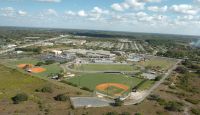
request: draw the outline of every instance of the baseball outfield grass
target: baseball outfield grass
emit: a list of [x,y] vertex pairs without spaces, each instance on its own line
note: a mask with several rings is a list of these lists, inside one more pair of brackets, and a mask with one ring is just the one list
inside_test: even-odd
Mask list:
[[74,65],[74,69],[76,70],[83,71],[132,71],[136,68],[134,66],[126,64],[82,64],[80,65]]
[[[136,77],[132,77],[121,74],[111,74],[101,73],[97,73],[95,74],[83,74],[67,80],[67,81],[77,85],[77,86],[82,87],[86,87],[92,90],[96,90],[96,86],[104,83],[117,83],[128,86],[131,90],[131,88],[136,86],[137,85],[144,80]],[[140,89],[138,90],[144,90],[150,88],[154,83],[154,81],[148,81],[146,82],[138,88]]]

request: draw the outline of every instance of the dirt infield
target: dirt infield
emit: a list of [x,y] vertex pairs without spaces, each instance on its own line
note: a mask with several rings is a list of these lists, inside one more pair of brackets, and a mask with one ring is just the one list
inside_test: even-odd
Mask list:
[[20,64],[16,66],[19,68],[24,68],[25,66],[29,66],[30,68],[34,66],[31,64]]
[[113,95],[119,95],[124,92],[130,89],[129,88],[129,87],[125,85],[117,83],[102,83],[104,84],[100,84],[96,86],[96,88],[97,90],[106,92],[107,88],[108,89],[113,87],[123,90]]
[[41,67],[34,67],[34,65],[32,64],[20,64],[18,65],[17,66],[17,67],[23,69],[27,69],[31,71],[29,72],[36,73],[40,73],[46,71],[46,69]]
[[44,68],[38,67],[34,67],[36,68],[32,68],[30,69],[32,73],[40,73],[46,71],[46,69]]

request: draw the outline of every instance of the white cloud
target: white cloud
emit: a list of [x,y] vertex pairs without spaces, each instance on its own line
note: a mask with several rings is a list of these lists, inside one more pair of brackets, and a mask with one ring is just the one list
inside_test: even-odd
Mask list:
[[48,17],[51,16],[58,16],[57,12],[53,9],[48,9],[46,10],[42,10],[44,11],[40,12],[39,16],[40,18],[44,18],[48,16]]
[[96,7],[93,8],[91,12],[93,13],[100,14],[108,14],[110,12],[108,10],[104,10],[96,6]]
[[26,16],[27,14],[27,12],[25,11],[19,10],[18,13],[20,16]]
[[200,0],[194,0],[199,3],[200,3]]
[[161,0],[124,0],[124,2],[119,3],[115,3],[111,5],[111,8],[116,11],[123,11],[127,9],[132,8],[136,10],[141,10],[145,8],[146,3],[151,2],[161,2]]
[[144,9],[145,3],[146,2],[142,2],[138,0],[126,0],[126,4],[130,6],[131,8],[138,9]]
[[58,3],[62,1],[60,0],[36,0],[39,2],[45,2],[54,3]]
[[48,15],[52,15],[56,16],[57,14],[57,12],[53,9],[47,9],[46,14]]
[[109,14],[109,11],[108,10],[104,10],[96,6],[97,7],[95,7],[89,12],[88,17],[89,15],[89,20],[104,20],[104,16],[105,17],[104,15],[107,15]]
[[172,5],[170,8],[173,12],[180,13],[184,14],[195,15],[199,12],[198,9],[195,8],[191,5],[185,4],[182,4],[178,5]]
[[78,14],[78,16],[82,17],[86,17],[87,15],[87,14],[84,10],[80,10],[77,14]]
[[124,10],[123,6],[119,5],[121,4],[115,3],[111,5],[111,8],[116,11],[123,11]]
[[161,0],[143,0],[141,1],[148,2],[161,2]]
[[12,7],[5,7],[7,8],[2,8],[0,9],[3,16],[10,16],[8,17],[14,16],[15,12],[16,12],[14,8]]
[[76,14],[76,13],[70,10],[71,11],[66,11],[65,14],[71,16],[75,16]]
[[168,6],[159,7],[157,6],[150,6],[146,8],[149,9],[147,10],[154,12],[166,12],[168,10]]

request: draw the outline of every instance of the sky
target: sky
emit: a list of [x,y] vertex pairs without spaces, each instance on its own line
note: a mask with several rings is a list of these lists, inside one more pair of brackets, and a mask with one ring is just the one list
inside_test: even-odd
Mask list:
[[121,31],[138,32],[158,33],[162,33],[192,35],[200,35],[200,0],[0,0],[0,26],[10,26],[33,27],[44,27],[57,28],[80,29],[103,30]]

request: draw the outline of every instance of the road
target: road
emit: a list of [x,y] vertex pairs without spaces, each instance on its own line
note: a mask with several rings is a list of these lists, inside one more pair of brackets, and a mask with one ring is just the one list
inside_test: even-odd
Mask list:
[[141,99],[132,101],[133,102],[130,101],[123,104],[128,105],[136,104],[141,102],[155,90],[158,86],[164,82],[167,77],[169,77],[173,70],[177,68],[178,64],[183,60],[178,60],[178,61],[172,68],[168,70],[166,74],[162,77],[162,79],[154,84],[145,94]]
[[58,37],[52,38],[45,40],[43,40],[29,44],[27,44],[17,47],[4,50],[0,51],[0,55],[5,53],[10,52],[15,50],[15,48],[23,48],[28,47],[33,45],[37,45],[42,43],[51,41],[63,38],[63,37],[67,37],[65,36],[61,37]]

